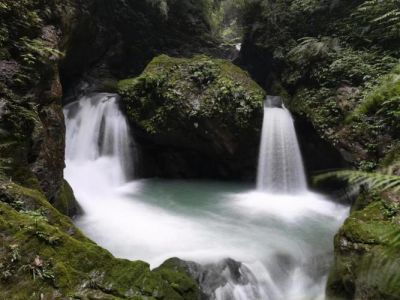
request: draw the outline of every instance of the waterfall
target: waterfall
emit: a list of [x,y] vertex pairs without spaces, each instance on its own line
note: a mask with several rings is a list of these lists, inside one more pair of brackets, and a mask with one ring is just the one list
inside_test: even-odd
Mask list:
[[[247,185],[241,186],[236,183],[148,179],[128,182],[134,170],[133,155],[134,142],[130,137],[128,125],[118,106],[118,95],[102,93],[85,96],[65,107],[64,111],[66,122],[66,161],[65,178],[69,181],[84,213],[74,221],[85,234],[117,257],[149,262],[152,268],[157,267],[168,258],[177,257],[203,265],[207,276],[201,277],[201,287],[209,292],[211,299],[218,300],[324,300],[325,283],[331,258],[333,236],[348,213],[348,209],[330,202],[321,196],[307,191],[301,156],[291,115],[275,98],[269,98],[265,110],[260,160],[258,188],[262,191],[249,191]],[[236,262],[221,265],[228,257]]]
[[257,186],[258,190],[274,193],[289,194],[304,192],[307,189],[304,169],[301,154],[296,135],[293,119],[289,111],[282,105],[279,97],[268,96],[264,106],[264,117],[258,167]]
[[111,185],[109,184],[118,185],[127,182],[133,171],[133,160],[131,150],[132,140],[131,142],[128,125],[118,106],[118,96],[114,94],[103,93],[99,93],[83,97],[79,100],[68,105],[64,108],[64,112],[66,121],[66,158],[67,164],[66,175],[67,179],[74,181],[88,181],[94,177],[98,177],[93,181],[93,185]]

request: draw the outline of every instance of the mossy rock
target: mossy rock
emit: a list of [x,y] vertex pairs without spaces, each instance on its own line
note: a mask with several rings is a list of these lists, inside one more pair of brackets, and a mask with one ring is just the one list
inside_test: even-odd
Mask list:
[[[153,153],[158,157],[163,154],[163,147],[174,146],[178,157],[183,163],[196,162],[200,165],[206,164],[213,170],[208,174],[202,174],[211,177],[240,177],[239,162],[246,157],[247,167],[255,168],[253,157],[257,157],[258,143],[262,121],[262,110],[265,93],[262,88],[252,80],[247,73],[229,61],[211,58],[207,56],[196,56],[192,58],[176,58],[162,55],[153,59],[141,76],[120,81],[118,85],[119,93],[122,97],[122,105],[130,121],[137,130],[137,135],[144,138],[154,145],[160,145],[159,153]],[[167,158],[159,158],[159,165],[164,165]],[[181,166],[181,170],[190,172],[188,166]],[[195,177],[200,174],[181,174],[190,176]],[[212,161],[211,165],[203,162],[206,160]],[[170,177],[172,172],[165,171]],[[197,166],[190,166],[195,171]]]
[[82,211],[76,199],[73,191],[71,187],[65,179],[58,197],[54,203],[53,204],[54,207],[64,214],[70,217],[73,217],[77,215],[82,212]]
[[398,271],[400,264],[400,245],[398,241],[400,234],[400,204],[398,195],[389,193],[381,195],[373,194],[369,196],[374,199],[370,200],[365,192],[357,201],[364,204],[358,206],[360,210],[354,210],[335,238],[335,262],[330,274],[327,287],[328,299],[400,299],[400,278]]
[[119,91],[123,98],[123,102],[127,109],[128,117],[135,122],[150,134],[155,134],[166,131],[177,130],[182,124],[204,119],[219,119],[229,125],[238,129],[246,128],[251,126],[253,117],[260,113],[265,93],[249,76],[246,72],[228,61],[215,59],[205,56],[197,56],[191,59],[174,58],[162,55],[152,60],[140,77],[119,81]]

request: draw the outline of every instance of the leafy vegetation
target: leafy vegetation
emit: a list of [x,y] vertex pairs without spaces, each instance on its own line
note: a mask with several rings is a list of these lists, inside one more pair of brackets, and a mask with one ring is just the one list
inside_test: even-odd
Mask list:
[[376,172],[371,172],[371,173],[359,171],[349,170],[340,170],[342,171],[328,172],[323,174],[315,177],[314,179],[316,183],[331,178],[335,178],[347,180],[351,185],[362,186],[369,186],[367,188],[381,191],[385,191],[390,190],[394,192],[400,192],[400,176],[391,174],[383,174]]
[[[373,42],[371,43],[383,44],[391,48],[398,44],[400,36],[400,5],[398,1],[394,0],[381,1],[377,0],[367,0],[360,4],[351,15],[357,25],[357,32],[360,38],[364,39],[368,43]],[[394,43],[394,45],[390,45],[389,43]]]

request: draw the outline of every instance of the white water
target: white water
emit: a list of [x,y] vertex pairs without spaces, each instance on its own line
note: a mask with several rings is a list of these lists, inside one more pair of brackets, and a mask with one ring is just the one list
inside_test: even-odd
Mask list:
[[228,282],[216,290],[214,296],[218,300],[272,300],[323,299],[327,270],[332,254],[333,236],[347,214],[347,208],[333,203],[319,195],[305,191],[300,195],[279,195],[253,191],[248,187],[238,184],[193,181],[141,180],[128,183],[126,173],[131,167],[129,134],[125,119],[119,112],[115,95],[101,94],[83,98],[65,108],[67,131],[67,165],[65,176],[72,186],[85,214],[77,220],[77,225],[90,237],[118,257],[146,260],[155,268],[170,256],[205,264],[217,262],[228,257],[244,263],[240,270],[243,281],[237,282],[227,268],[222,274]]
[[89,188],[94,188],[104,189],[110,186],[117,186],[126,182],[133,170],[133,157],[130,148],[132,144],[127,123],[120,111],[117,104],[118,96],[114,94],[101,93],[86,97],[82,97],[79,101],[71,103],[64,108],[67,129],[66,132],[66,162],[67,168],[66,172],[68,177],[75,181],[80,180],[88,183],[91,176],[97,178]]
[[294,126],[292,117],[289,111],[285,108],[265,107],[259,161],[257,181],[257,186],[258,190],[274,193],[287,193],[298,194],[307,190],[306,179],[301,155]]

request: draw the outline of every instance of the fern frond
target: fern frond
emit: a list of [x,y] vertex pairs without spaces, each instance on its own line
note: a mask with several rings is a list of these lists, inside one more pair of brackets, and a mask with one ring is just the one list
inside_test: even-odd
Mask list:
[[383,191],[389,190],[395,192],[400,192],[400,176],[390,174],[374,173],[358,171],[350,170],[339,170],[341,171],[336,171],[324,173],[320,175],[314,176],[314,183],[319,183],[319,182],[334,178],[346,180],[353,185],[365,185],[372,189],[377,189]]

